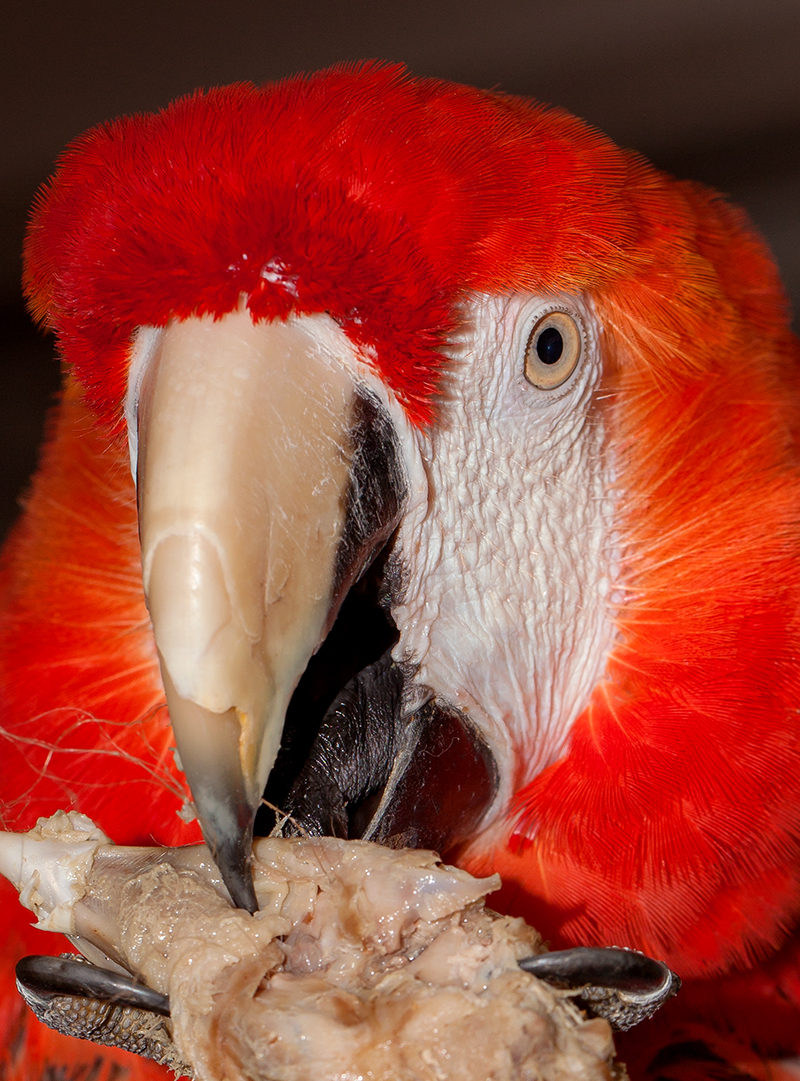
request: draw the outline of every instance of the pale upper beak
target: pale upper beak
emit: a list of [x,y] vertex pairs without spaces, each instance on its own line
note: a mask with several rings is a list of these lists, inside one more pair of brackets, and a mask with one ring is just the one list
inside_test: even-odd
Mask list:
[[254,912],[256,905],[249,865],[254,817],[280,744],[286,708],[299,679],[330,627],[344,593],[398,524],[402,500],[402,477],[395,478],[393,494],[371,510],[370,529],[352,528],[356,403],[367,394],[356,358],[341,331],[325,315],[256,324],[242,308],[218,320],[196,317],[172,323],[156,335],[136,395],[138,438],[137,478],[144,589],[151,617],[174,734],[203,832],[235,903]]

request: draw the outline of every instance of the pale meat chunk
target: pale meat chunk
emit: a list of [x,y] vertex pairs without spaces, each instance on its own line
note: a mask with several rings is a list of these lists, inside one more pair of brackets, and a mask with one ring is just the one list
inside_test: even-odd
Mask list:
[[443,867],[434,853],[410,850],[394,851],[373,844],[332,839],[257,840],[255,884],[261,910],[255,918],[230,908],[202,849],[168,851],[158,864],[124,879],[119,860],[98,858],[90,882],[101,896],[116,896],[119,951],[127,966],[170,997],[173,1034],[178,1050],[201,1081],[493,1081],[610,1078],[613,1044],[608,1023],[598,1019],[587,1022],[566,997],[518,969],[517,960],[541,950],[540,937],[521,920],[498,916],[483,907],[483,897],[498,886],[498,879],[477,880],[457,869]]
[[435,853],[324,838],[257,840],[254,847],[254,879],[260,910],[255,916],[233,908],[205,846],[172,849],[116,848],[87,818],[74,812],[43,820],[26,835],[0,834],[0,871],[16,883],[22,901],[36,912],[41,926],[68,934],[93,962],[127,971],[169,999],[171,1016],[163,1040],[175,1042],[165,1061],[186,1063],[197,1081],[604,1081],[624,1077],[624,1068],[614,1064],[611,1030],[605,1019],[586,1020],[569,997],[519,969],[517,960],[543,950],[539,935],[521,920],[495,914],[484,906],[484,897],[500,885],[497,877],[481,880],[440,863]]

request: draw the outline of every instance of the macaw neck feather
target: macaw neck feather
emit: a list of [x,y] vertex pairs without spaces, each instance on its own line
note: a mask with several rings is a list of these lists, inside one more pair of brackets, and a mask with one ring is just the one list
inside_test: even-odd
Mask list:
[[121,843],[189,843],[200,838],[196,825],[183,822],[177,815],[188,795],[170,749],[173,742],[142,588],[134,492],[122,439],[110,439],[94,427],[74,385],[70,385],[51,427],[51,437],[21,519],[4,553],[2,575],[4,614],[1,633],[3,703],[0,739],[4,755],[3,819],[5,829],[29,829],[38,817],[78,801],[85,812],[103,820]]

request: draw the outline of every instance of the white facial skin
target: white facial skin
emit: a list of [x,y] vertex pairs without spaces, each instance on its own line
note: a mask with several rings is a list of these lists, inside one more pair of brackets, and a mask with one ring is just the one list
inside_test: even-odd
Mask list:
[[[613,467],[605,445],[603,413],[596,398],[601,372],[598,328],[590,305],[577,297],[477,297],[466,306],[466,324],[446,385],[438,422],[428,434],[414,433],[426,480],[412,486],[409,509],[400,527],[398,546],[405,585],[401,604],[392,611],[401,636],[393,655],[417,665],[417,681],[468,714],[488,739],[497,758],[503,785],[489,818],[501,813],[511,795],[564,752],[570,729],[603,672],[614,637]],[[530,330],[548,310],[568,311],[583,329],[582,355],[573,374],[558,389],[542,390],[526,381],[524,358]]]

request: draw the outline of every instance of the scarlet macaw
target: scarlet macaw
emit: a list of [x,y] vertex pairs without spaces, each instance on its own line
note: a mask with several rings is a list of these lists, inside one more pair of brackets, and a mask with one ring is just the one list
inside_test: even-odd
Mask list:
[[[97,127],[72,145],[36,205],[26,245],[25,282],[33,313],[56,332],[68,379],[36,479],[3,561],[2,663],[4,828],[24,829],[61,806],[79,807],[120,844],[209,842],[238,904],[253,905],[248,863],[253,822],[289,710],[290,730],[272,782],[279,803],[311,828],[436,844],[473,873],[501,872],[505,886],[493,906],[525,916],[555,944],[625,944],[667,961],[686,986],[660,1019],[620,1040],[621,1057],[662,1077],[759,1069],[758,1056],[800,1055],[800,876],[798,351],[774,265],[742,214],[699,186],[670,179],[572,116],[528,100],[410,76],[397,67],[363,63],[267,86],[235,85],[184,98],[159,113]],[[44,1076],[44,1064],[90,1063],[106,1052],[39,1030],[12,994],[12,958],[45,950],[4,883],[8,940],[1,1011],[7,1079]],[[358,634],[373,597],[388,615]]]

